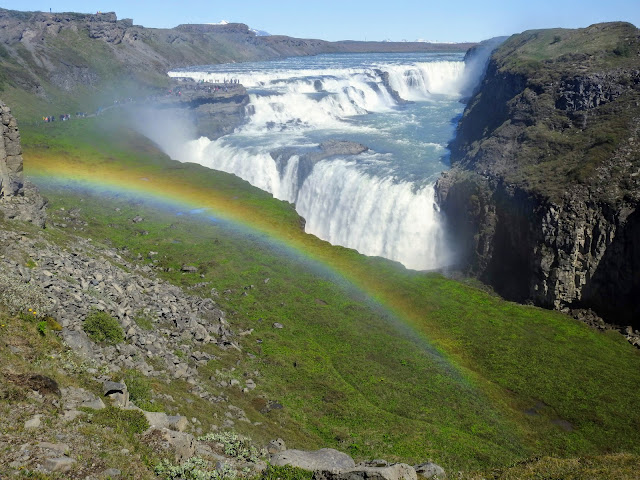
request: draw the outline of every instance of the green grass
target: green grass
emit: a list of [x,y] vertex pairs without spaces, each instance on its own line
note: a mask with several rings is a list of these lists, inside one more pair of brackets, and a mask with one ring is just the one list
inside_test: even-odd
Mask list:
[[[235,330],[254,328],[253,334],[242,341],[244,351],[255,357],[208,347],[219,358],[203,369],[199,382],[215,394],[220,387],[208,377],[218,369],[242,381],[258,369],[257,389],[245,394],[238,387],[224,390],[233,405],[243,408],[252,422],[262,423],[258,428],[238,421],[237,428],[260,442],[283,436],[291,448],[336,447],[361,459],[378,457],[417,463],[430,458],[451,470],[490,470],[538,455],[569,457],[614,452],[638,453],[640,442],[640,411],[636,393],[640,383],[640,354],[618,334],[597,332],[562,314],[510,303],[436,274],[410,272],[389,261],[361,256],[351,250],[330,246],[300,232],[299,220],[292,207],[232,176],[170,161],[146,142],[101,120],[23,130],[26,173],[35,174],[34,165],[54,168],[69,161],[77,168],[120,170],[122,178],[143,176],[159,183],[164,175],[196,192],[202,190],[226,200],[256,225],[276,225],[279,238],[291,238],[333,266],[334,271],[265,239],[263,234],[235,226],[220,218],[184,214],[190,207],[163,204],[119,192],[95,194],[81,184],[61,184],[34,177],[50,200],[54,221],[59,208],[80,208],[80,215],[90,226],[74,232],[119,249],[132,259],[154,250],[157,271],[168,280],[187,288],[203,281],[209,284],[196,292],[207,296],[214,287],[220,294],[213,299],[226,311]],[[154,384],[152,389],[180,400],[175,412],[201,417],[203,411],[224,413],[188,393],[187,383]],[[203,276],[179,272],[181,264],[196,265]],[[46,234],[64,243],[68,232],[52,229]],[[269,402],[278,402],[283,408],[266,411]],[[206,429],[217,421],[211,417],[202,419]],[[145,219],[137,225],[129,221],[137,214]],[[274,321],[285,325],[280,331],[272,328]],[[371,298],[383,300],[387,309]]]

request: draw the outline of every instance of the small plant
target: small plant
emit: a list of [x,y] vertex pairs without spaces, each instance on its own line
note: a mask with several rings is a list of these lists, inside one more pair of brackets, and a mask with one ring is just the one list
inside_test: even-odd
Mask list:
[[155,404],[152,399],[152,391],[149,379],[136,370],[128,370],[124,375],[123,380],[127,387],[130,396],[130,400],[134,402],[136,406],[146,411],[159,411],[160,406]]
[[50,316],[46,316],[44,319],[50,329],[54,331],[60,331],[62,330],[62,326],[60,325],[56,319]]
[[149,428],[149,424],[143,412],[136,410],[124,410],[110,406],[102,410],[94,411],[87,409],[92,415],[89,420],[92,423],[113,428],[116,433],[125,433],[132,434],[141,433],[145,431]]
[[214,468],[212,469],[206,461],[199,457],[192,457],[178,466],[165,459],[155,467],[155,473],[161,478],[167,480],[181,479],[182,480],[231,480],[235,478],[236,474],[228,465],[224,464],[220,470]]
[[239,435],[234,432],[227,431],[225,432],[220,432],[210,433],[200,437],[199,440],[204,441],[211,441],[219,443],[223,445],[224,453],[229,456],[249,461],[254,463],[258,461],[261,455],[257,448],[251,444],[250,439]]
[[124,341],[124,333],[117,320],[105,312],[97,310],[92,310],[87,316],[84,323],[83,328],[90,338],[97,342],[105,342],[113,344],[116,344]]
[[136,313],[133,319],[138,326],[144,330],[153,330],[153,321],[152,316],[142,310],[141,310]]
[[48,325],[46,321],[40,321],[37,325],[37,331],[41,334],[39,335],[45,336]]

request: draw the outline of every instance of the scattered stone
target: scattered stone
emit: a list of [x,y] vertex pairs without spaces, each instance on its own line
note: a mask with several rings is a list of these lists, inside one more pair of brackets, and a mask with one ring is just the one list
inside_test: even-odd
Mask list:
[[355,462],[349,455],[330,448],[324,448],[317,451],[287,450],[272,455],[270,461],[272,465],[279,466],[290,465],[313,471],[319,470],[320,471],[347,470],[355,467]]
[[183,264],[181,268],[181,271],[187,273],[195,273],[198,271],[197,267],[189,265]]
[[174,431],[165,428],[161,430],[162,436],[175,451],[175,459],[177,463],[181,463],[190,458],[195,454],[196,448],[196,442],[193,435],[179,431]]
[[114,405],[123,408],[127,408],[129,404],[129,393],[126,384],[117,382],[107,381],[103,383],[103,395],[109,398]]
[[417,480],[417,474],[413,467],[406,464],[398,463],[385,466],[375,466],[359,465],[353,468],[340,470],[330,470],[326,469],[315,471],[313,476],[313,480]]
[[76,462],[75,460],[69,457],[64,456],[62,457],[45,459],[42,463],[42,468],[50,472],[58,472],[65,473],[70,471]]
[[267,450],[269,454],[275,454],[283,452],[286,450],[286,445],[283,439],[279,438],[278,439],[270,441],[267,447]]
[[272,327],[276,329],[282,329],[283,327],[284,326],[280,323],[277,322],[273,323]]
[[170,416],[163,412],[143,412],[150,426],[160,430],[163,429],[169,429],[181,432],[185,430],[188,424],[188,418],[180,415]]
[[101,478],[107,479],[109,478],[114,479],[120,477],[122,473],[119,469],[115,468],[111,468],[106,470],[105,470],[100,474]]
[[55,444],[47,442],[39,442],[38,445],[40,448],[54,452],[60,455],[65,455],[69,450],[69,446],[66,444]]
[[41,424],[41,419],[42,415],[38,414],[37,414],[29,420],[24,423],[24,429],[35,429],[40,428]]

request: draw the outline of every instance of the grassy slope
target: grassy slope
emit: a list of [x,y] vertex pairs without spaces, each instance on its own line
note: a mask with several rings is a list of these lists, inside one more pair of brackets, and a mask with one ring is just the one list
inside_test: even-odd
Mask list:
[[[617,152],[628,146],[630,137],[640,116],[640,95],[636,75],[640,50],[640,37],[637,28],[627,23],[618,22],[594,25],[583,29],[552,29],[527,31],[511,37],[497,49],[492,57],[499,75],[510,75],[526,79],[525,90],[509,100],[510,118],[492,132],[480,132],[484,138],[472,138],[468,146],[470,158],[488,148],[492,153],[486,161],[491,163],[515,137],[519,140],[509,165],[503,166],[505,179],[552,198],[560,198],[571,184],[597,184],[602,173],[597,169],[608,164],[611,177],[604,177],[603,194],[621,198],[626,194],[636,195],[635,188],[623,166],[626,161],[637,165],[637,157],[616,159]],[[588,111],[569,112],[556,107],[556,90],[562,81],[570,81],[579,76],[587,77],[598,75],[605,91],[609,88],[606,82],[613,78],[624,86],[624,91],[616,100]],[[481,95],[473,100],[465,114],[481,123],[495,112],[496,105],[483,101]],[[607,187],[612,184],[617,186],[613,189]],[[487,168],[484,164],[479,170]]]
[[[234,291],[216,300],[231,314],[233,323],[256,329],[245,345],[258,357],[241,361],[241,370],[260,369],[259,389],[249,396],[239,394],[231,401],[247,410],[251,420],[265,423],[254,437],[284,435],[292,446],[337,446],[359,457],[382,457],[419,461],[430,458],[450,468],[470,470],[502,466],[538,454],[569,456],[624,451],[638,453],[640,417],[636,392],[640,383],[640,355],[617,334],[601,334],[561,314],[512,304],[438,275],[408,272],[395,264],[331,246],[299,231],[299,220],[290,205],[276,200],[232,176],[169,160],[135,135],[104,123],[104,118],[23,129],[26,174],[57,172],[70,166],[77,172],[86,169],[105,179],[111,170],[135,183],[155,182],[170,191],[176,184],[184,187],[179,195],[197,205],[231,210],[260,230],[284,239],[338,271],[390,307],[397,316],[389,314],[335,276],[295,256],[283,255],[281,248],[261,241],[261,234],[225,228],[225,222],[210,223],[175,214],[177,206],[165,211],[147,202],[133,205],[122,195],[100,198],[46,183],[40,175],[35,177],[45,188],[54,208],[78,206],[90,224],[85,235],[146,256],[150,250],[159,252],[159,265],[175,268],[165,276],[184,286],[203,281],[199,276],[187,276],[174,271],[183,263],[194,264],[219,292]],[[262,414],[260,394],[285,405],[285,409]],[[553,421],[570,421],[574,429],[567,432]],[[146,218],[144,223],[136,226],[129,221],[137,213]],[[273,330],[272,322],[284,323],[284,330]],[[524,414],[524,410],[536,407],[537,415]],[[135,235],[144,228],[150,235]]]

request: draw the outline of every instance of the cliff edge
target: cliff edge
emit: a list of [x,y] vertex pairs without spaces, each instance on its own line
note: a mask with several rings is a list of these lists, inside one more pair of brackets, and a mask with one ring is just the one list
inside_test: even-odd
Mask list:
[[16,119],[11,113],[11,109],[0,100],[0,214],[9,219],[16,219],[31,222],[41,227],[45,227],[45,211],[46,201],[39,195],[34,185],[25,182],[23,176],[23,162],[19,131]]
[[558,29],[529,31],[510,37],[490,58],[485,78],[468,103],[451,146],[452,167],[436,184],[438,198],[462,268],[489,284],[504,297],[556,309],[590,309],[616,325],[640,325],[640,305],[636,301],[640,293],[640,159],[640,31],[631,24],[616,22],[575,30]]

